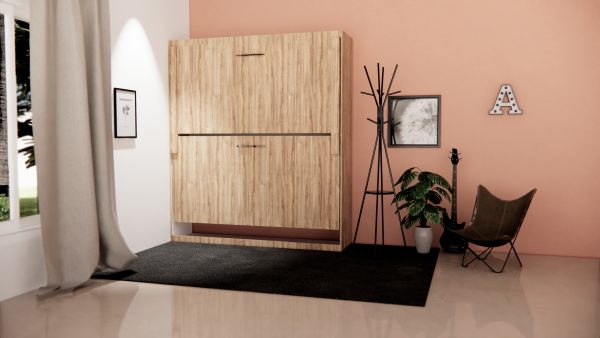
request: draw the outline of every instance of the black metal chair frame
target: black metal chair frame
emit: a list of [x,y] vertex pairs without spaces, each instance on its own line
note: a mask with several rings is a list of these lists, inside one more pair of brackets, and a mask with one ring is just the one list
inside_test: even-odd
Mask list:
[[[520,266],[523,267],[522,263],[514,245],[520,231],[523,220],[529,208],[533,195],[532,195],[527,206],[523,215],[523,218],[511,240],[501,245],[493,246],[488,247],[479,254],[472,250],[469,245],[471,242],[468,238],[464,237],[467,241],[467,248],[463,253],[461,265],[463,267],[467,267],[473,262],[477,260],[483,262],[492,272],[497,273],[502,273],[504,270],[509,259],[511,252],[514,252]],[[486,260],[494,249],[499,246],[505,245],[507,244],[511,246],[508,252],[500,269],[496,269],[489,264]],[[474,257],[466,263],[465,261],[467,251],[471,252]],[[537,189],[535,189],[527,194],[535,193]],[[476,201],[476,207],[478,202]]]
[[[520,266],[523,267],[523,265],[520,259],[514,246],[514,241],[509,241],[510,247],[511,247],[507,254],[503,264],[500,270],[495,269],[489,264],[488,264],[486,260],[492,251],[496,247],[489,247],[479,254],[478,254],[469,247],[469,243],[467,243],[467,250],[464,250],[461,265],[463,267],[467,267],[476,260],[483,262],[491,271],[495,273],[499,273],[503,272],[506,265],[510,256],[511,252],[514,252],[515,256],[517,259]],[[471,260],[465,263],[466,252],[469,251],[475,256]],[[483,257],[481,256],[486,255]]]

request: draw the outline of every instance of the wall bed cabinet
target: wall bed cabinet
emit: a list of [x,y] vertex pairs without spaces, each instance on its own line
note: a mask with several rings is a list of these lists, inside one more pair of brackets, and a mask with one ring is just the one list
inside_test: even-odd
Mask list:
[[171,41],[169,46],[170,136],[173,222],[193,223],[191,234],[173,234],[173,241],[232,244],[340,251],[351,242],[351,198],[350,146],[352,41],[347,35],[339,31],[214,38]]

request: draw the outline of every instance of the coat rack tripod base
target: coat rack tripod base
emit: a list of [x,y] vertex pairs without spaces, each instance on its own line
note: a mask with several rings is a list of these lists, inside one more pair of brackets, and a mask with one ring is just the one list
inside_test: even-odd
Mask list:
[[[378,87],[375,92],[366,66],[364,66],[365,72],[370,86],[371,92],[361,92],[362,94],[374,97],[377,108],[377,120],[367,119],[376,125],[377,131],[364,191],[354,236],[353,243],[356,243],[356,241],[361,222],[366,196],[371,195],[375,195],[374,246],[377,254],[378,236],[378,219],[381,218],[381,245],[385,247],[384,195],[390,195],[394,198],[396,194],[390,162],[384,135],[384,125],[389,121],[384,121],[383,114],[385,105],[389,95],[401,92],[397,91],[390,94],[389,91],[392,85],[398,66],[396,65],[387,90],[384,95],[383,88],[385,71],[385,67],[380,68],[379,64],[377,65],[378,77]],[[375,161],[375,154],[377,154],[376,183],[376,187],[373,191],[369,189],[369,184]],[[384,190],[384,173],[383,162],[384,156],[386,163],[392,190]],[[398,220],[402,236],[404,246],[406,246],[406,240],[404,230],[401,225],[401,220],[400,215],[397,211]],[[398,202],[394,200],[396,210],[398,210]]]

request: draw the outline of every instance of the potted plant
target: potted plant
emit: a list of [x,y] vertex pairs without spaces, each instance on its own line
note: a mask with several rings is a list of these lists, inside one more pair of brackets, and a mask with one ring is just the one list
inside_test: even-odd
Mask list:
[[397,213],[403,209],[407,209],[407,214],[401,220],[401,224],[407,229],[416,224],[417,224],[414,235],[417,252],[426,254],[430,251],[432,240],[432,230],[428,223],[441,224],[443,217],[447,217],[447,210],[439,205],[443,199],[450,201],[450,196],[451,188],[446,179],[439,175],[431,172],[423,171],[415,167],[406,170],[394,185],[400,185],[400,190],[396,195],[393,202],[402,203],[396,210]]

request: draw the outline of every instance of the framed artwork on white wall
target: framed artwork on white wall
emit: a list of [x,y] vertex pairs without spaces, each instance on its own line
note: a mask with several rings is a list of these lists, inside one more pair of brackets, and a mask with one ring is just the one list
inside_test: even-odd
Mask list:
[[119,88],[114,88],[113,99],[114,97],[114,132],[115,138],[137,138],[137,116],[136,93],[137,91]]

